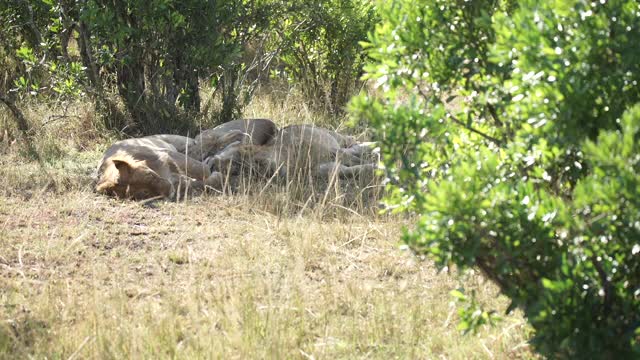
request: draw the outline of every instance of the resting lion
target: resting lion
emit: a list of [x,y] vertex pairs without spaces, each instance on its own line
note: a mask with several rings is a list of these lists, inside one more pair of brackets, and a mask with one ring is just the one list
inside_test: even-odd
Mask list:
[[[176,135],[155,135],[146,137],[130,139],[119,141],[108,148],[98,168],[95,190],[106,195],[141,200],[155,197],[174,198],[178,189],[195,188],[201,189],[208,186],[218,189],[222,186],[222,175],[218,172],[211,172],[208,166],[199,161],[184,154],[193,139]],[[222,137],[220,141],[226,141],[226,137]]]
[[277,126],[271,120],[265,119],[240,119],[224,123],[212,129],[204,130],[194,139],[193,146],[190,147],[188,152],[189,156],[202,161],[208,157],[213,156],[234,141],[239,141],[243,143],[258,145],[263,145],[270,141],[276,134],[278,130]]
[[[371,148],[366,144],[354,144],[355,141],[330,130],[310,125],[293,125],[281,129],[275,137],[264,145],[245,144],[239,141],[232,143],[216,155],[207,159],[206,163],[211,163],[218,171],[227,172],[233,175],[238,174],[242,168],[246,168],[265,176],[291,177],[301,173],[320,178],[328,178],[335,175],[342,177],[360,176],[365,175],[373,176],[376,166],[373,161],[366,160],[365,155],[371,152]],[[341,144],[348,143],[347,139],[353,144],[349,147],[342,147]]]

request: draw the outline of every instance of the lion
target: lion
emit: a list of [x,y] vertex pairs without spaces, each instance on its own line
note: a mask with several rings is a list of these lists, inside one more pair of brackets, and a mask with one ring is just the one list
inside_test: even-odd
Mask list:
[[[97,171],[97,181],[95,187],[96,192],[120,198],[142,200],[156,197],[174,199],[180,189],[202,189],[206,186],[219,190],[222,186],[222,175],[218,172],[211,172],[207,165],[185,154],[192,139],[175,135],[155,135],[146,137],[122,140],[115,143],[107,149]],[[219,141],[227,141],[227,137],[222,136]],[[230,134],[231,138],[237,134]]]
[[[277,135],[264,145],[245,144],[240,141],[233,142],[217,154],[204,160],[218,171],[232,175],[237,175],[244,168],[265,176],[291,177],[301,173],[309,174],[315,177],[327,179],[335,175],[342,177],[350,177],[366,175],[373,175],[377,165],[364,156],[371,152],[369,144],[358,144],[353,140],[333,131],[311,125],[291,125],[280,130]],[[339,140],[352,145],[348,148],[342,147]]]
[[194,138],[189,137],[180,135],[166,134],[160,134],[156,135],[152,135],[143,138],[147,138],[159,139],[170,144],[174,147],[176,151],[184,154],[185,153],[196,146],[196,142]]
[[191,146],[188,153],[191,157],[202,161],[207,158],[215,155],[231,143],[238,141],[248,144],[259,145],[263,145],[270,141],[277,133],[278,129],[274,122],[268,119],[238,119],[222,124],[214,128],[203,131],[195,138],[193,146]]

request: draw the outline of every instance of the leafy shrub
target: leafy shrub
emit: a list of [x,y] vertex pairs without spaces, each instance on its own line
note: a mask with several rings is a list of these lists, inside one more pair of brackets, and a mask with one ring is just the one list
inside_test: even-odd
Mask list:
[[[79,59],[71,59],[68,54],[69,28],[65,31],[62,14],[62,5],[58,4],[54,6],[53,2],[40,2],[32,4],[25,1],[17,1],[12,5],[0,5],[0,20],[4,26],[0,27],[2,38],[0,42],[0,54],[4,55],[2,67],[6,71],[0,91],[4,93],[11,91],[27,96],[35,96],[39,95],[54,96],[58,99],[78,96],[82,94],[82,89],[81,85],[84,78],[84,72]],[[12,78],[13,73],[17,75]]]
[[[147,1],[132,0],[120,2],[114,7],[109,1],[91,0],[82,10],[80,17],[90,38],[86,47],[91,50],[93,64],[87,64],[87,68],[101,68],[114,75],[118,91],[126,106],[144,133],[168,131],[180,126],[174,122],[182,110],[192,115],[200,111],[200,80],[210,78],[220,66],[232,61],[238,44],[224,36],[234,30],[235,12],[242,5],[243,1],[204,1],[200,0],[182,1],[161,0]],[[96,73],[92,78],[99,78]]]
[[[210,103],[202,107],[200,89],[203,83],[212,85],[223,102],[216,120],[223,122],[239,116],[257,84],[246,81],[250,72],[264,72],[276,65],[278,70],[273,72],[299,86],[311,106],[336,114],[340,112],[359,84],[364,59],[359,41],[365,40],[375,21],[375,9],[369,0],[295,2],[280,0],[228,0],[222,1],[200,0],[154,0],[150,1],[128,0],[115,3],[103,0],[90,0],[81,2],[45,0],[33,3],[21,0],[12,5],[0,5],[0,19],[8,26],[0,28],[0,53],[15,61],[4,61],[0,66],[8,68],[13,89],[24,95],[75,96],[87,93],[95,100],[98,111],[105,112],[106,127],[133,133],[150,133],[180,130],[185,133],[194,115],[209,113]],[[112,116],[111,92],[115,92],[134,122],[122,122],[123,116]],[[259,59],[249,59],[247,54],[253,51]]]
[[[354,101],[354,111],[374,123],[380,136],[390,184],[389,208],[421,214],[415,229],[405,231],[404,239],[416,253],[429,254],[441,268],[453,264],[462,268],[477,267],[512,300],[512,307],[521,307],[535,330],[534,344],[539,352],[557,358],[608,358],[640,355],[640,189],[638,146],[640,119],[640,95],[640,42],[640,9],[635,1],[467,1],[445,0],[437,1],[402,1],[378,4],[382,21],[370,38],[368,53],[373,60],[366,73],[385,91],[381,100],[362,96]],[[463,329],[483,322],[463,312]],[[473,307],[467,309],[487,317]]]
[[[264,13],[266,2],[193,0],[187,1],[158,0],[148,1],[131,0],[114,3],[101,0],[91,0],[83,2],[45,0],[41,2],[16,1],[16,6],[0,5],[0,19],[9,25],[0,29],[0,34],[6,35],[0,42],[0,52],[11,55],[19,65],[18,71],[9,72],[14,91],[23,95],[64,96],[77,96],[87,92],[96,101],[98,109],[107,109],[103,103],[110,101],[110,91],[115,89],[126,109],[133,119],[133,123],[126,124],[107,117],[107,127],[134,133],[155,133],[189,129],[188,120],[184,123],[179,119],[192,119],[200,110],[200,81],[219,80],[226,70],[238,68],[241,48],[269,22]],[[227,121],[237,113],[235,94],[224,92]]]
[[278,53],[277,68],[274,72],[274,77],[283,77],[292,84],[299,87],[310,105],[317,109],[321,109],[331,113],[342,113],[344,106],[357,89],[365,59],[359,42],[366,40],[367,33],[372,30],[376,20],[375,10],[371,1],[365,0],[326,0],[328,1],[273,2],[286,9],[282,18],[274,17],[271,31],[273,35],[271,48]]

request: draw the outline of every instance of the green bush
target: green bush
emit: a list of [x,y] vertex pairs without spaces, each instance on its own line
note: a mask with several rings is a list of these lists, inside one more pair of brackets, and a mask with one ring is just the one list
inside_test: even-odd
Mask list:
[[[274,76],[285,79],[301,90],[310,105],[333,114],[341,113],[345,104],[358,88],[364,60],[359,42],[365,40],[375,21],[375,10],[370,0],[327,1],[249,0],[153,0],[149,1],[131,0],[122,1],[90,0],[80,2],[44,0],[36,3],[20,0],[0,7],[0,54],[6,54],[8,59],[0,62],[0,67],[8,70],[7,79],[0,89],[10,86],[22,96],[39,95],[45,97],[91,95],[109,128],[134,134],[189,130],[189,120],[200,114],[209,114],[210,104],[201,107],[201,85],[210,84],[220,96],[222,105],[213,122],[223,122],[238,117],[264,73],[272,69]],[[123,116],[112,116],[114,92],[133,121],[128,123]]]
[[63,16],[62,3],[54,5],[53,2],[42,2],[30,3],[26,1],[16,1],[12,3],[0,5],[0,54],[3,59],[0,63],[0,69],[5,75],[0,86],[0,93],[17,92],[21,95],[30,96],[46,95],[61,99],[82,95],[81,85],[84,77],[81,61],[70,58],[67,50],[70,35]]
[[275,1],[274,4],[285,10],[281,17],[274,17],[271,29],[272,37],[270,49],[278,54],[275,64],[277,69],[273,71],[273,76],[285,79],[294,86],[300,88],[308,103],[314,108],[336,114],[342,113],[350,97],[357,91],[365,59],[360,42],[366,40],[367,34],[372,30],[376,20],[375,10],[370,0],[340,0],[310,1]]
[[[201,104],[200,88],[202,80],[223,85],[233,80],[220,81],[224,74],[238,67],[243,47],[269,23],[265,13],[267,1],[230,0],[226,1],[194,0],[183,1],[163,0],[142,1],[132,0],[113,2],[101,0],[90,0],[81,2],[44,0],[40,2],[17,1],[12,5],[0,5],[0,18],[6,26],[0,27],[0,54],[7,54],[15,62],[3,61],[0,66],[7,68],[18,62],[18,69],[9,69],[8,75],[14,91],[23,96],[37,96],[49,97],[91,95],[100,111],[114,107],[109,105],[112,92],[116,92],[133,121],[126,123],[106,114],[106,127],[136,134],[145,134],[180,130],[186,133],[194,116],[200,112]],[[239,113],[234,86],[223,88],[225,122]]]
[[[385,91],[380,100],[361,96],[354,101],[354,113],[373,122],[382,141],[383,157],[389,179],[388,208],[421,214],[415,228],[405,231],[404,240],[417,253],[430,255],[441,268],[454,264],[461,268],[477,267],[513,301],[510,308],[521,307],[535,330],[533,342],[538,352],[554,358],[606,358],[640,356],[640,162],[639,152],[640,100],[640,9],[636,1],[492,1],[422,0],[378,4],[382,22],[371,35],[367,53],[373,60],[365,75]],[[491,316],[473,306],[462,312],[462,329],[471,329]],[[456,291],[457,298],[468,299]]]

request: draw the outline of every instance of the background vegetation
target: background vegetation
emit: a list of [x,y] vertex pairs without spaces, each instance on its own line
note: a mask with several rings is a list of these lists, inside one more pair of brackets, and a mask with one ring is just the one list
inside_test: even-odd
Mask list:
[[[255,90],[272,82],[287,82],[303,95],[310,107],[332,114],[342,114],[349,98],[358,88],[364,58],[359,43],[373,27],[375,20],[373,5],[368,1],[359,0],[318,2],[265,0],[179,1],[166,0],[113,2],[96,0],[81,1],[16,1],[0,4],[2,69],[4,75],[0,88],[5,98],[11,94],[10,101],[26,97],[66,99],[79,96],[90,96],[106,129],[136,134],[194,130],[194,119],[204,120],[209,125],[231,120],[239,115]],[[212,87],[213,94],[206,93]]]

